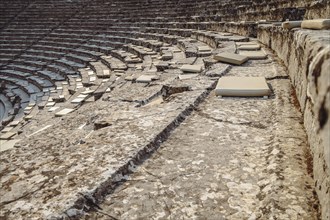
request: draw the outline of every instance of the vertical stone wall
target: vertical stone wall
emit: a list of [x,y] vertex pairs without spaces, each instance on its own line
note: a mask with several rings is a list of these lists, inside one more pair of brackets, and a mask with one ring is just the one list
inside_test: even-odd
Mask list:
[[313,174],[315,182],[315,186],[320,202],[322,214],[322,219],[330,219],[330,158],[330,122],[329,118],[330,108],[330,30],[325,30],[319,31],[295,29],[290,31],[277,27],[258,27],[258,39],[269,47],[273,49],[282,60],[284,64],[287,68],[293,85],[295,89],[301,110],[304,115],[304,125],[309,138],[309,142],[313,158]]

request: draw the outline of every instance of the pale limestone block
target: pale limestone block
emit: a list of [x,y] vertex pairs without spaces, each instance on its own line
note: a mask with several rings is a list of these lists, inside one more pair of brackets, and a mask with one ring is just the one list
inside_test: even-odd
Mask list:
[[60,117],[68,114],[74,111],[74,109],[66,108],[56,113],[55,114],[56,117]]
[[265,79],[265,77],[223,77],[221,78],[220,78],[216,87],[215,92],[217,96],[239,96],[243,97],[256,96],[266,96],[270,95],[270,90]]
[[144,83],[148,83],[152,81],[155,77],[154,75],[142,75],[136,79],[136,82]]
[[200,65],[184,65],[180,68],[181,70],[181,71],[185,72],[200,73],[202,70],[202,66]]
[[214,56],[213,58],[218,61],[232,64],[239,65],[240,65],[248,61],[248,57],[246,56],[241,55],[232,53],[224,52],[225,53],[220,53]]
[[182,80],[184,80],[194,78],[198,76],[198,74],[181,74],[183,75],[179,75],[179,79]]
[[326,29],[330,29],[330,19],[317,19],[313,20],[306,20],[302,21],[301,27],[305,29],[314,29],[319,30]]
[[0,135],[0,140],[8,140],[12,138],[12,137],[16,135],[16,133],[14,132],[8,132]]
[[252,44],[250,45],[242,45],[237,48],[240,50],[247,50],[249,51],[260,50],[261,46],[260,48],[260,45],[256,44]]

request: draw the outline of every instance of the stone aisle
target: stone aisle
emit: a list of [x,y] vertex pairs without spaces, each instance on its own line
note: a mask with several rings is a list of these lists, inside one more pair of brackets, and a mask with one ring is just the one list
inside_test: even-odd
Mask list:
[[250,219],[309,219],[317,219],[317,212],[314,208],[315,202],[313,191],[313,181],[309,173],[310,167],[306,135],[302,123],[302,115],[296,107],[296,102],[290,82],[285,72],[271,58],[264,61],[250,61],[242,67],[233,67],[227,75],[244,76],[266,76],[274,94],[268,99],[258,98],[218,98],[213,93],[194,111],[192,115],[177,128],[166,142],[130,176],[126,176],[126,181],[100,205],[102,209],[91,213],[83,219]]

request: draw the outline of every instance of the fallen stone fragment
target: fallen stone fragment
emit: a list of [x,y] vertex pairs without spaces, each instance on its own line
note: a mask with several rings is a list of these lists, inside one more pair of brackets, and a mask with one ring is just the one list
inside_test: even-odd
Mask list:
[[133,76],[126,76],[125,79],[127,81],[133,81],[137,78],[136,77],[132,75]]
[[5,133],[11,131],[13,128],[14,127],[10,127],[8,126],[6,127],[0,132]]
[[267,54],[263,51],[262,50],[258,51],[240,51],[239,54],[247,57],[250,59],[255,60],[265,59],[267,58]]
[[287,21],[282,23],[282,27],[286,29],[298,28],[302,27],[301,26],[302,21]]
[[217,96],[237,96],[241,97],[260,96],[268,96],[271,92],[264,77],[223,77],[221,78],[220,78],[216,87],[215,92]]
[[215,54],[213,58],[218,61],[232,64],[239,65],[240,65],[248,61],[248,57],[246,56],[241,55],[232,53],[224,52],[225,53],[221,53],[216,55]]
[[198,76],[198,74],[181,74],[183,75],[179,75],[179,79],[182,80],[190,79]]
[[17,125],[21,122],[17,120],[13,121],[12,122],[8,124],[8,126],[13,127],[17,126]]
[[142,75],[136,79],[136,82],[144,83],[148,83],[157,78],[157,76],[153,75]]
[[202,70],[202,66],[200,65],[183,65],[180,69],[182,70],[180,71],[187,72],[196,73],[200,73]]
[[307,29],[314,29],[319,30],[326,29],[330,29],[330,19],[316,19],[314,20],[306,20],[302,21],[301,26],[302,28]]
[[6,132],[8,133],[1,134],[0,139],[1,140],[8,140],[12,138],[12,137],[16,135],[16,133],[12,132]]
[[55,107],[51,107],[48,111],[48,112],[52,112],[58,110],[56,109],[61,108],[57,106]]
[[237,48],[240,50],[246,50],[250,51],[253,50],[251,51],[256,50],[260,50],[260,45],[256,44],[253,44],[249,45],[242,45]]
[[56,117],[60,117],[68,114],[74,111],[74,109],[66,108],[56,113],[55,114]]

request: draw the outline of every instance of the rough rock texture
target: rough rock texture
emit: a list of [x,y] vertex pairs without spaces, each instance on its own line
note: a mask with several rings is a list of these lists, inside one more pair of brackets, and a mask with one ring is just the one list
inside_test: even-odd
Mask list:
[[308,151],[307,137],[302,122],[302,116],[295,104],[295,98],[291,94],[293,89],[284,71],[279,66],[275,66],[269,61],[250,61],[243,66],[232,68],[226,75],[231,76],[265,76],[273,89],[274,94],[270,99],[256,98],[218,98],[212,93],[204,102],[199,105],[188,119],[181,124],[153,155],[150,159],[146,161],[110,196],[99,206],[103,209],[85,216],[85,220],[107,219],[111,216],[120,219],[227,219],[235,220],[248,219],[285,219],[310,220],[317,219],[317,214],[313,207],[316,201],[313,193],[313,180],[307,173],[307,167],[305,155]]
[[316,0],[314,1],[310,1],[309,5],[308,3],[307,6],[307,10],[304,17],[306,18],[304,19],[312,19],[325,18],[329,18],[330,14],[330,2],[327,0]]
[[330,104],[330,44],[330,31],[326,30],[322,31],[318,31],[295,29],[288,31],[281,28],[271,27],[260,27],[258,30],[258,39],[265,44],[274,50],[283,61],[284,65],[287,66],[290,77],[296,92],[301,109],[304,115],[304,123],[308,136],[310,146],[313,156],[313,171],[316,189],[319,197],[322,210],[322,219],[330,219],[330,145],[329,138],[330,122],[329,118]]
[[[64,216],[76,216],[82,213],[85,208],[89,206],[89,200],[85,197],[91,197],[98,203],[115,185],[149,153],[153,151],[164,140],[171,130],[177,127],[180,123],[206,95],[215,82],[207,77],[199,77],[195,79],[193,85],[177,80],[177,73],[166,73],[159,82],[148,85],[128,82],[115,89],[108,95],[94,103],[83,105],[76,111],[61,118],[53,117],[49,113],[43,112],[38,119],[31,122],[20,135],[24,141],[16,148],[1,154],[1,189],[0,193],[1,201],[0,205],[1,211],[0,218],[9,219],[35,219],[60,218]],[[34,133],[44,127],[38,134]],[[162,98],[159,102],[156,97]],[[165,85],[170,82],[170,86]]]

